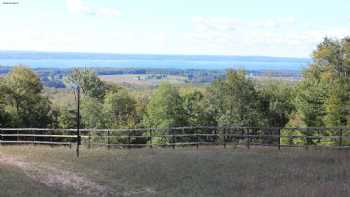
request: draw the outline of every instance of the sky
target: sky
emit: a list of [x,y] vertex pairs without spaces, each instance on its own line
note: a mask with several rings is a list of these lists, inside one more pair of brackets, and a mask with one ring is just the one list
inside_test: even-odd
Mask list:
[[[320,41],[326,36],[334,38],[341,38],[350,34],[350,0],[334,0],[330,1],[322,0],[49,0],[0,0],[0,50],[24,50],[76,52],[121,53],[144,54],[229,55],[256,56],[302,57],[310,57],[312,52]],[[12,2],[17,4],[9,4],[4,2]]]

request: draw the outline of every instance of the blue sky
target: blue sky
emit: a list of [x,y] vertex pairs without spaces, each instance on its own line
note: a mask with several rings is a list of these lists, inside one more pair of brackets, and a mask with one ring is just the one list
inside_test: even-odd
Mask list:
[[340,38],[350,34],[350,0],[342,0],[323,1],[317,0],[196,0],[49,0],[16,0],[20,3],[16,5],[0,4],[0,50],[72,51],[90,52],[172,54],[240,55],[251,55],[301,57],[309,57],[316,45],[326,36]]

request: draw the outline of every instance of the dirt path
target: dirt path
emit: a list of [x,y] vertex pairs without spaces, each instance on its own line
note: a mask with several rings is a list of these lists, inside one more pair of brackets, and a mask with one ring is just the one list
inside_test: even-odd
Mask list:
[[2,155],[0,152],[0,163],[8,165],[15,166],[23,170],[26,175],[39,182],[51,187],[59,188],[63,190],[68,189],[73,189],[77,195],[86,196],[100,196],[100,197],[113,195],[112,189],[94,182],[85,177],[76,174],[76,173],[56,168],[42,164],[39,164],[27,161],[24,159],[8,156]]

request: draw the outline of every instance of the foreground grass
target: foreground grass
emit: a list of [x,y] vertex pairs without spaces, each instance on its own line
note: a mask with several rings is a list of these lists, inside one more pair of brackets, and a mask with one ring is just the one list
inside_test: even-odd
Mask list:
[[[170,150],[166,149],[138,149],[127,150],[83,149],[79,160],[75,156],[75,149],[25,146],[0,146],[0,156],[21,158],[37,166],[47,166],[68,171],[84,177],[108,188],[105,195],[110,196],[196,196],[204,197],[209,196],[304,196],[310,197],[335,196],[348,196],[350,189],[350,152],[331,150],[309,150],[287,149],[280,151],[273,149],[229,149],[217,148],[183,149]],[[74,188],[65,187],[63,188],[59,185],[47,186],[36,179],[37,183],[32,183],[29,177],[18,168],[3,167],[0,162],[0,188],[2,192],[7,188],[6,196],[31,196],[22,194],[28,194],[32,191],[37,192],[35,196],[60,196],[74,195]]]
[[0,196],[6,196],[12,197],[23,196],[30,197],[47,196],[54,197],[74,195],[75,192],[71,190],[69,191],[64,191],[57,189],[59,188],[48,187],[44,184],[34,180],[29,177],[19,168],[13,167],[14,166],[4,165],[0,164]]

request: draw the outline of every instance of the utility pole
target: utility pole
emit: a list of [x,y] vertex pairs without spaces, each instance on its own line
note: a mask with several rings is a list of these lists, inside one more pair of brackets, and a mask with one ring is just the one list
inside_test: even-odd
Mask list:
[[78,159],[79,157],[79,147],[81,144],[80,127],[80,88],[79,84],[76,88],[76,92],[75,96],[77,103],[77,111],[76,115],[77,129],[77,147],[76,152]]

